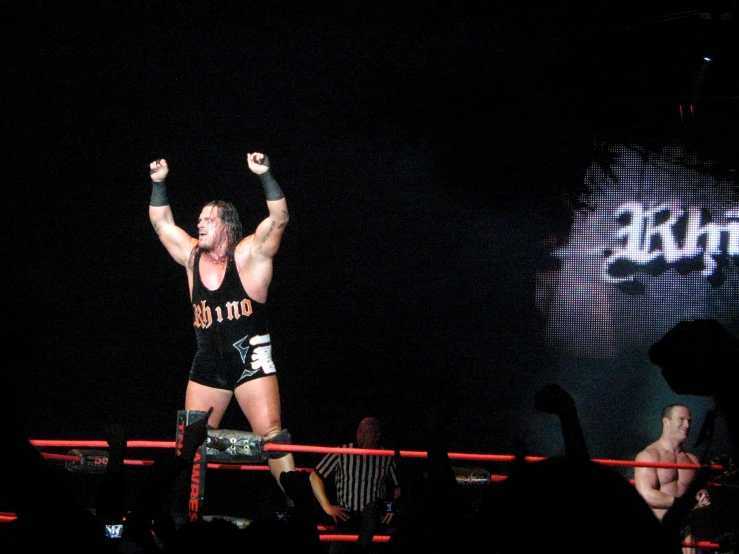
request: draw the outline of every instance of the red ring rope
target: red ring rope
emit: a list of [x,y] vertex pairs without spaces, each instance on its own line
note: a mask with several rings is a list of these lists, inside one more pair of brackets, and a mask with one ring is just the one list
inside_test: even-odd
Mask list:
[[[396,451],[381,449],[368,449],[287,444],[276,444],[266,442],[263,447],[264,451],[301,452],[326,454],[331,453],[345,453],[357,455],[396,456]],[[625,460],[603,459],[592,459],[593,462],[611,466],[628,467],[641,467],[683,469],[699,469],[703,468],[719,471],[726,469],[721,464],[684,464],[661,462],[641,462]],[[108,448],[107,441],[94,440],[90,441],[78,440],[42,440],[34,439],[29,442],[33,445],[39,447],[67,447]],[[447,453],[450,460],[495,461],[511,462],[515,461],[515,455],[459,453]],[[175,441],[157,441],[133,440],[126,443],[129,448],[175,448]],[[423,459],[428,457],[428,453],[423,451],[398,450],[397,454],[402,457]],[[533,456],[525,456],[527,462],[544,461],[547,457]]]

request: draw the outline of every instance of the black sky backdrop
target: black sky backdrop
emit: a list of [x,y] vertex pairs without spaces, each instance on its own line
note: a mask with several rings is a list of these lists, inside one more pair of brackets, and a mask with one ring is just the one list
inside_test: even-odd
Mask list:
[[[388,422],[389,441],[403,448],[421,448],[422,428],[439,403],[453,400],[460,408],[454,448],[471,452],[510,452],[513,437],[526,434],[535,390],[553,378],[534,301],[534,275],[548,232],[570,225],[566,199],[577,194],[597,140],[681,141],[720,160],[736,160],[737,96],[737,33],[734,3],[671,2],[669,6],[627,2],[581,6],[573,1],[542,9],[496,2],[344,2],[315,5],[287,2],[103,2],[95,4],[27,1],[4,3],[5,255],[4,333],[7,340],[6,385],[32,438],[101,438],[106,421],[124,421],[132,438],[173,439],[176,411],[181,407],[195,343],[185,273],[163,250],[148,222],[148,161],[163,156],[170,162],[169,191],[176,222],[192,234],[201,205],[216,198],[234,201],[248,230],[267,214],[260,185],[244,164],[245,151],[267,152],[287,198],[292,219],[277,257],[270,295],[271,330],[283,401],[283,422],[300,444],[336,444],[348,438],[360,416],[375,412]],[[234,405],[223,426],[246,428]],[[693,102],[696,116],[681,123],[678,108]],[[533,454],[550,454],[534,442]],[[702,55],[715,56],[706,69]]]

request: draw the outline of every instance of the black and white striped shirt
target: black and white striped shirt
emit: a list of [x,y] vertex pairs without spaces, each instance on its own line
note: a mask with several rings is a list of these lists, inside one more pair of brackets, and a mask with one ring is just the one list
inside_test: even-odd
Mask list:
[[[339,505],[355,511],[360,511],[368,504],[376,500],[386,498],[388,490],[388,479],[397,488],[398,482],[394,457],[388,456],[362,455],[354,455],[346,453],[335,453],[324,456],[314,469],[324,479],[333,475],[335,480],[337,501]],[[354,443],[347,443],[341,448],[354,448]]]

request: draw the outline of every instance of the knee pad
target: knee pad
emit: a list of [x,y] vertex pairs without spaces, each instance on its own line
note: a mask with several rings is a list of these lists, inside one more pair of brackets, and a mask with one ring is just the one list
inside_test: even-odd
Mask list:
[[[277,444],[292,444],[292,437],[287,429],[282,429],[279,433],[269,439],[265,439],[264,443],[266,444],[270,443]],[[270,459],[278,459],[287,456],[290,452],[269,451],[264,454]]]

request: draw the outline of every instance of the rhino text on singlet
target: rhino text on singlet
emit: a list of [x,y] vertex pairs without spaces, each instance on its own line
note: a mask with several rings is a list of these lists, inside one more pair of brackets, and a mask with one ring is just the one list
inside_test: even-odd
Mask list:
[[[200,304],[193,304],[194,320],[193,325],[198,328],[207,329],[213,324],[213,311],[214,309],[216,316],[215,321],[221,323],[225,319],[229,320],[238,319],[242,316],[250,316],[252,313],[252,305],[250,299],[244,299],[240,301],[227,302],[224,309],[220,306],[216,306],[213,310],[209,307],[204,299]],[[224,316],[224,310],[226,315]]]

